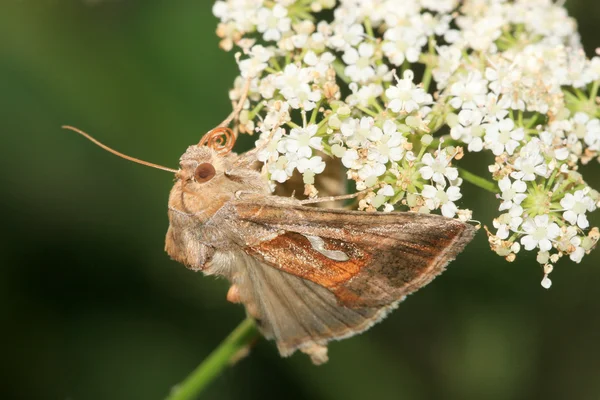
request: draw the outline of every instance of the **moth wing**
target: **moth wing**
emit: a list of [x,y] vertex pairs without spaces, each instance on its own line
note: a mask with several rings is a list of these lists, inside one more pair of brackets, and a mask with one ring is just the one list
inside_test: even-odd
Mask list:
[[275,340],[281,356],[288,356],[297,350],[307,353],[316,365],[327,361],[327,342],[355,335],[367,329],[385,317],[391,309],[395,308],[397,301],[384,307],[352,309],[339,304],[334,294],[326,288],[310,281],[265,264],[253,257],[238,251],[217,252],[211,262],[213,272],[219,274],[227,269],[232,284],[236,287],[240,302],[244,304],[249,315],[256,320],[258,328],[266,338]]
[[247,223],[257,224],[278,234],[272,238],[253,242],[252,238],[248,238],[245,252],[271,267],[311,281],[333,293],[340,305],[352,308],[387,306],[394,303],[424,286],[441,273],[473,237],[476,228],[457,220],[435,215],[415,213],[377,213],[324,209],[282,203],[275,195],[258,200],[235,201],[233,206],[238,218]]

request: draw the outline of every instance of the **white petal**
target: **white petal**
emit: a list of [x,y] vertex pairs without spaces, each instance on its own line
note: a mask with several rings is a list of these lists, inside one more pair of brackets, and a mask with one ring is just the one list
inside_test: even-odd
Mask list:
[[552,249],[552,246],[551,241],[545,238],[539,241],[539,247],[541,251],[548,251]]
[[509,237],[509,230],[507,225],[505,224],[503,224],[498,227],[498,229],[496,235],[499,239],[503,240]]
[[547,236],[549,239],[553,239],[557,237],[560,233],[560,229],[558,225],[557,224],[553,222],[554,223],[550,223],[547,228]]
[[523,237],[522,237],[520,241],[524,248],[529,251],[534,249],[537,245],[537,241],[534,239],[532,235],[527,235]]
[[537,226],[540,227],[546,227],[548,224],[548,219],[549,221],[548,215],[539,215],[535,217],[534,216],[534,221]]
[[431,198],[435,197],[437,193],[437,189],[434,186],[430,185],[424,185],[422,192],[422,196],[427,198]]
[[521,193],[526,191],[527,187],[526,183],[520,180],[516,180],[513,184],[513,188],[514,188],[516,192],[521,192]]
[[589,228],[589,223],[585,214],[580,214],[577,218],[577,225],[582,229],[586,229],[588,226]]
[[546,289],[548,289],[551,287],[552,283],[552,281],[547,277],[549,276],[545,275],[541,282],[541,286]]
[[567,193],[560,202],[560,204],[563,208],[567,209],[571,209],[575,204],[575,198],[572,194],[568,193]]
[[447,190],[447,194],[450,201],[455,201],[461,198],[462,196],[460,192],[460,188],[456,186],[452,186]]
[[575,251],[572,253],[569,256],[571,260],[577,263],[579,263],[582,259],[585,253],[585,251],[583,248],[579,247],[577,247]]
[[419,171],[421,175],[424,179],[431,179],[431,178],[433,175],[433,169],[429,166],[425,166],[421,168],[420,167]]
[[458,172],[456,168],[452,167],[447,167],[446,170],[446,175],[450,181],[454,180],[458,178]]
[[522,225],[522,229],[527,233],[532,233],[535,231],[536,227],[532,220],[529,217]]
[[442,214],[446,217],[450,218],[454,217],[457,211],[457,208],[454,203],[450,202],[446,202],[448,203],[443,204],[441,208]]
[[510,188],[511,186],[511,182],[509,178],[507,177],[505,177],[498,181],[498,185],[501,191],[503,192]]
[[563,218],[570,223],[570,224],[575,225],[577,221],[577,214],[570,210],[567,211],[563,213]]

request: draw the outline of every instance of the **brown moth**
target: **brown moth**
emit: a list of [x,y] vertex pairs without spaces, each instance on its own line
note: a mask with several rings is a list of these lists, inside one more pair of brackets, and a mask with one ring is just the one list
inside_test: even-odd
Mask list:
[[163,167],[126,156],[101,144],[83,132],[71,127],[65,127],[81,134],[107,150],[133,161],[176,173],[176,181],[170,193],[168,204],[169,227],[166,237],[166,250],[170,257],[192,270],[227,278],[232,283],[226,297],[230,302],[241,303],[266,338],[275,340],[280,354],[285,357],[299,350],[309,355],[314,364],[327,362],[327,343],[361,333],[382,319],[406,297],[428,283],[446,267],[474,236],[475,228],[463,222],[441,216],[408,212],[379,213],[316,208],[304,205],[321,200],[300,200],[272,195],[264,177],[254,168],[256,149],[240,155],[230,152],[235,138],[230,130],[224,127],[227,121],[207,134],[199,144],[190,146],[181,157],[179,171]]

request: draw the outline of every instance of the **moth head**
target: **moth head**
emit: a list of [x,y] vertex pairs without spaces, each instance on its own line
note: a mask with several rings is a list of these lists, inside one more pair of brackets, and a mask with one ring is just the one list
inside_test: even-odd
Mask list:
[[209,218],[240,191],[265,193],[269,191],[267,182],[261,176],[259,172],[239,163],[241,157],[231,151],[235,138],[229,128],[216,128],[204,136],[198,145],[189,146],[180,159],[180,168],[176,175],[177,181],[172,190],[169,202],[170,208],[193,216],[201,222]]
[[179,180],[183,181],[188,185],[199,190],[203,187],[211,187],[218,183],[222,184],[226,176],[227,171],[231,169],[235,158],[235,154],[229,153],[224,155],[206,146],[193,145],[189,147],[180,159],[180,169],[176,176]]

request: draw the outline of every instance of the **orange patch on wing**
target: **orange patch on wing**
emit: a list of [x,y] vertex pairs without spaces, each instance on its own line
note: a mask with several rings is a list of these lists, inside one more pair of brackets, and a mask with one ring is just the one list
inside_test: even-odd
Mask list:
[[352,300],[357,296],[341,286],[359,273],[364,266],[368,265],[372,258],[372,254],[366,252],[354,244],[335,239],[323,238],[325,250],[341,251],[349,257],[347,261],[337,261],[330,258],[315,249],[307,238],[299,233],[288,232],[273,239],[245,249],[249,254],[257,257],[281,270],[291,274],[311,281],[329,289],[340,299]]

